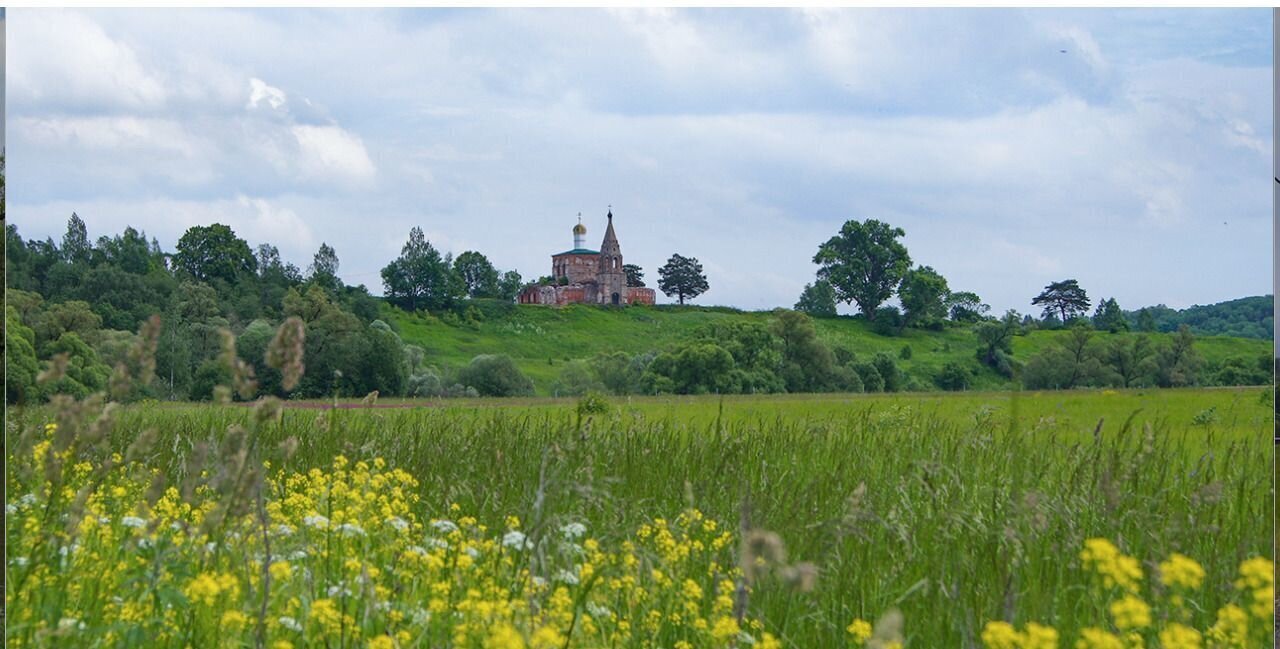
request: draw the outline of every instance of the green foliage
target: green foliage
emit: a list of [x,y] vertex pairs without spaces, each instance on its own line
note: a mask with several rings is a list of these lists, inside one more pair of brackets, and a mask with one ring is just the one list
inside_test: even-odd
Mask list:
[[381,274],[384,285],[384,293],[390,302],[409,311],[425,308],[432,310],[444,310],[465,294],[466,287],[451,267],[451,260],[444,257],[426,240],[421,228],[415,226],[411,231],[399,257],[382,269]]
[[477,356],[465,367],[458,372],[458,380],[462,385],[473,388],[482,396],[520,396],[533,394],[533,384],[516,366],[509,356],[500,354],[483,354]]
[[793,309],[802,312],[814,317],[833,317],[837,315],[836,294],[829,281],[820,279],[811,284],[806,285]]
[[998,321],[984,321],[974,326],[974,333],[979,343],[977,357],[980,362],[991,367],[1003,376],[1012,377],[1017,364],[1012,358],[1013,350],[1012,341],[1020,326],[1015,312],[1008,312],[1004,318]]
[[1157,352],[1155,381],[1160,387],[1186,387],[1198,384],[1200,371],[1204,361],[1195,348],[1195,339],[1188,326],[1184,324],[1178,330]]
[[771,330],[781,342],[782,378],[789,392],[819,392],[839,388],[835,354],[819,339],[812,319],[806,314],[797,311],[777,310]]
[[502,273],[498,286],[498,297],[507,302],[511,302],[515,300],[524,285],[520,274],[514,270],[510,270]]
[[908,344],[902,347],[899,353],[899,358],[903,360],[910,360],[913,356],[913,348]]
[[899,392],[902,388],[902,377],[896,364],[891,356],[881,351],[875,355],[872,362],[883,383],[883,390],[886,392]]
[[1109,298],[1099,303],[1093,318],[1093,327],[1115,333],[1129,330],[1129,324],[1123,312],[1114,298]]
[[905,321],[900,310],[896,307],[892,306],[882,306],[875,309],[874,318],[871,324],[874,332],[882,336],[897,336],[901,334],[905,326]]
[[659,268],[659,287],[666,296],[677,296],[679,304],[683,305],[686,299],[691,299],[700,295],[710,288],[701,265],[696,258],[682,256],[674,253],[663,267]]
[[854,368],[863,386],[863,390],[868,393],[885,391],[885,382],[876,365],[871,362],[858,362]]
[[905,273],[898,290],[903,310],[904,322],[905,326],[939,328],[948,314],[947,302],[950,292],[947,281],[930,266],[920,266]]
[[623,269],[626,276],[626,285],[629,287],[646,287],[643,278],[643,271],[640,266],[633,264],[624,264]]
[[946,304],[950,317],[953,321],[967,323],[976,322],[984,318],[986,313],[990,311],[990,306],[981,302],[981,298],[976,293],[965,291],[951,293],[946,300]]
[[461,280],[465,293],[471,298],[484,297],[491,298],[498,297],[501,293],[501,279],[498,272],[491,262],[481,253],[474,251],[465,251],[455,258],[453,264],[453,271]]
[[578,396],[603,389],[603,385],[596,377],[592,367],[587,360],[572,360],[562,366],[558,378],[552,388],[553,394],[559,396]]
[[36,335],[36,344],[45,358],[52,354],[44,348],[50,343],[61,338],[66,333],[75,333],[82,339],[102,326],[102,318],[92,311],[91,306],[86,302],[76,300],[61,303],[51,304],[33,319],[32,327]]
[[962,391],[969,388],[971,377],[971,372],[962,364],[956,361],[952,361],[945,364],[938,374],[934,378],[934,383],[943,390],[952,391]]
[[36,378],[39,372],[39,366],[35,351],[35,335],[33,330],[23,324],[17,310],[10,304],[6,309],[6,314],[4,338],[5,344],[6,402],[12,404],[22,403],[38,397],[36,386]]
[[1090,302],[1084,289],[1079,286],[1077,280],[1069,279],[1051,283],[1045,287],[1043,291],[1030,302],[1034,305],[1043,307],[1046,320],[1052,314],[1056,314],[1061,322],[1065,323],[1075,317],[1082,316],[1087,312]]
[[1023,371],[1023,382],[1029,389],[1066,389],[1097,384],[1103,379],[1105,372],[1101,357],[1102,351],[1093,340],[1094,332],[1086,327],[1073,327],[1065,337],[1060,337],[1055,345],[1028,360]]
[[229,283],[235,283],[256,272],[256,260],[247,243],[236,236],[229,226],[216,223],[208,226],[194,226],[188,229],[178,241],[173,261],[176,268],[199,281],[219,279]]
[[335,249],[323,242],[313,258],[313,262],[309,269],[309,281],[318,285],[328,291],[337,292],[343,286],[338,276],[338,271],[340,264]]
[[1117,337],[1104,344],[1102,350],[1102,358],[1109,372],[1111,383],[1124,388],[1145,386],[1153,382],[1156,369],[1155,351],[1148,336],[1143,334],[1129,336]]
[[67,331],[47,347],[47,356],[54,358],[66,354],[65,370],[62,377],[42,387],[42,391],[49,394],[57,393],[73,395],[77,398],[83,398],[94,392],[105,389],[111,369],[101,362],[96,352],[73,331]]
[[596,392],[587,392],[576,404],[576,412],[580,418],[595,415],[607,415],[612,409],[611,405],[606,397]]
[[[1266,339],[1270,340],[1274,337],[1273,295],[1241,298],[1210,305],[1199,305],[1181,310],[1175,310],[1163,305],[1144,308],[1136,313],[1125,314],[1136,321],[1140,330],[1149,331],[1174,332],[1185,323],[1195,335],[1222,335]],[[1143,321],[1148,323],[1149,329],[1143,329]]]
[[819,266],[818,277],[831,283],[838,300],[848,303],[856,303],[866,318],[873,319],[877,316],[876,310],[883,302],[891,297],[910,267],[911,261],[906,248],[897,240],[906,235],[903,230],[873,219],[862,222],[851,220],[846,222],[839,233],[821,245],[813,260]]

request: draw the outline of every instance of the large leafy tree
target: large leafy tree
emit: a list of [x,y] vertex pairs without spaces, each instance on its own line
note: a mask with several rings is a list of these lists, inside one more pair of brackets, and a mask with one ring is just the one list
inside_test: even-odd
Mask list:
[[310,281],[328,290],[335,291],[342,286],[337,275],[340,263],[335,249],[322,241],[319,249],[313,257],[313,262],[309,268]]
[[247,243],[236,236],[230,227],[217,223],[207,226],[195,226],[187,230],[178,241],[173,259],[175,267],[200,281],[219,279],[232,284],[256,272],[256,259]]
[[886,300],[890,298],[910,267],[911,261],[906,248],[897,240],[905,235],[904,231],[872,218],[864,222],[850,220],[845,223],[838,234],[822,244],[813,259],[814,263],[819,264],[818,277],[831,282],[838,300],[847,303],[856,303],[863,314],[869,319],[874,319],[875,310]]
[[834,290],[829,281],[820,279],[811,284],[806,284],[797,302],[794,306],[795,310],[816,317],[832,317],[837,315],[836,298]]
[[967,291],[960,291],[949,294],[946,303],[951,319],[957,322],[975,322],[982,319],[990,310],[990,306],[982,302],[980,297],[975,293]]
[[1084,289],[1080,287],[1076,279],[1068,279],[1048,284],[1039,295],[1032,299],[1032,304],[1036,306],[1042,306],[1046,317],[1052,314],[1057,315],[1062,323],[1067,323],[1073,318],[1085,314],[1090,306],[1090,302]]
[[927,326],[940,325],[947,315],[947,298],[951,294],[946,279],[929,266],[920,266],[905,275],[899,288],[899,295],[902,306],[906,326]]
[[472,298],[495,297],[499,296],[501,279],[497,270],[484,254],[474,251],[465,251],[457,256],[453,263],[453,270],[463,283],[467,295]]
[[500,298],[508,301],[515,300],[523,286],[523,280],[520,274],[514,270],[509,270],[502,274],[501,278],[498,285]]
[[626,276],[626,282],[628,287],[646,287],[643,278],[643,272],[641,267],[635,264],[624,264],[623,269]]
[[398,259],[394,260],[381,270],[386,297],[395,304],[413,312],[420,308],[439,309],[447,307],[465,292],[463,285],[451,268],[451,260],[442,256],[426,239],[420,227],[413,227]]
[[679,304],[683,305],[686,299],[691,299],[703,293],[709,289],[709,285],[700,263],[696,258],[682,256],[678,254],[673,254],[665,265],[659,269],[659,287],[665,295],[677,297]]

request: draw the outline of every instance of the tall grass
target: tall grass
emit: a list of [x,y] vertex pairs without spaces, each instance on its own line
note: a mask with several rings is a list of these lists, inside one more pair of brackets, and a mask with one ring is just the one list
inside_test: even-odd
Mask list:
[[[1183,393],[1232,417],[1196,424],[1175,406],[1121,410],[1100,393],[1083,396],[1069,427],[1043,413],[1045,403],[991,398],[996,405],[959,414],[906,396],[836,407],[817,399],[810,417],[802,407],[700,399],[649,406],[618,401],[607,415],[580,416],[570,404],[546,407],[287,410],[279,421],[260,427],[258,446],[274,466],[302,470],[329,465],[338,453],[355,460],[380,457],[418,479],[424,519],[445,514],[454,502],[497,529],[508,515],[556,521],[585,520],[599,539],[618,541],[653,517],[674,517],[691,505],[722,522],[772,530],[782,538],[789,559],[813,562],[818,568],[817,586],[808,592],[762,587],[750,600],[751,611],[791,647],[842,646],[849,622],[897,607],[905,616],[908,647],[975,647],[986,619],[1037,620],[1069,631],[1098,623],[1105,615],[1086,589],[1077,554],[1085,538],[1105,537],[1146,562],[1148,571],[1174,551],[1200,559],[1208,575],[1191,620],[1203,629],[1230,595],[1236,568],[1247,556],[1271,556],[1273,499],[1269,410],[1250,390]],[[141,405],[121,409],[110,433],[111,445],[122,452],[146,429],[157,433],[147,461],[178,482],[194,448],[253,416],[245,407]],[[43,426],[46,412],[12,410],[5,441],[11,444],[26,427]],[[271,455],[288,438],[297,438],[297,450],[287,459]]]

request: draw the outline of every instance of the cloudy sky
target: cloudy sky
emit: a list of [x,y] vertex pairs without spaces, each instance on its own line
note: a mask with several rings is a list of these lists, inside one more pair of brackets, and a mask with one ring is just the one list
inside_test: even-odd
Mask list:
[[791,305],[814,272],[813,253],[845,220],[875,218],[903,228],[912,259],[941,271],[955,290],[976,290],[995,310],[1033,311],[1028,301],[1049,281],[1076,277],[1094,300],[1114,295],[1126,309],[1159,302],[1179,307],[1271,292],[1271,20],[1270,11],[744,10],[55,11],[15,9],[8,12],[7,125],[9,218],[26,238],[60,237],[70,213],[79,212],[95,238],[134,225],[170,249],[187,226],[219,221],[254,244],[271,242],[303,269],[322,241],[337,248],[344,280],[381,292],[379,269],[392,259],[416,224],[445,252],[475,249],[528,278],[550,273],[549,254],[568,248],[579,211],[595,246],[610,204],[625,259],[642,266],[652,287],[658,268],[673,251],[701,259],[712,287],[698,302],[756,309]]

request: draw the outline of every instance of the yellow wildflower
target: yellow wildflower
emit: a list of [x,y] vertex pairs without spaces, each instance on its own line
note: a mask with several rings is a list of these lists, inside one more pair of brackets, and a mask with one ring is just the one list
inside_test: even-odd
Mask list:
[[1205,576],[1204,570],[1198,562],[1184,555],[1174,552],[1167,560],[1159,564],[1161,583],[1167,586],[1194,590],[1200,588]]
[[867,621],[859,618],[852,621],[847,628],[847,632],[853,636],[854,642],[859,644],[864,643],[870,638],[873,632],[872,625]]
[[1178,623],[1172,623],[1159,632],[1160,649],[1203,649],[1203,638],[1199,631]]
[[1122,630],[1132,630],[1145,628],[1151,624],[1151,607],[1138,597],[1131,595],[1126,596],[1112,603],[1109,609],[1117,627]]

